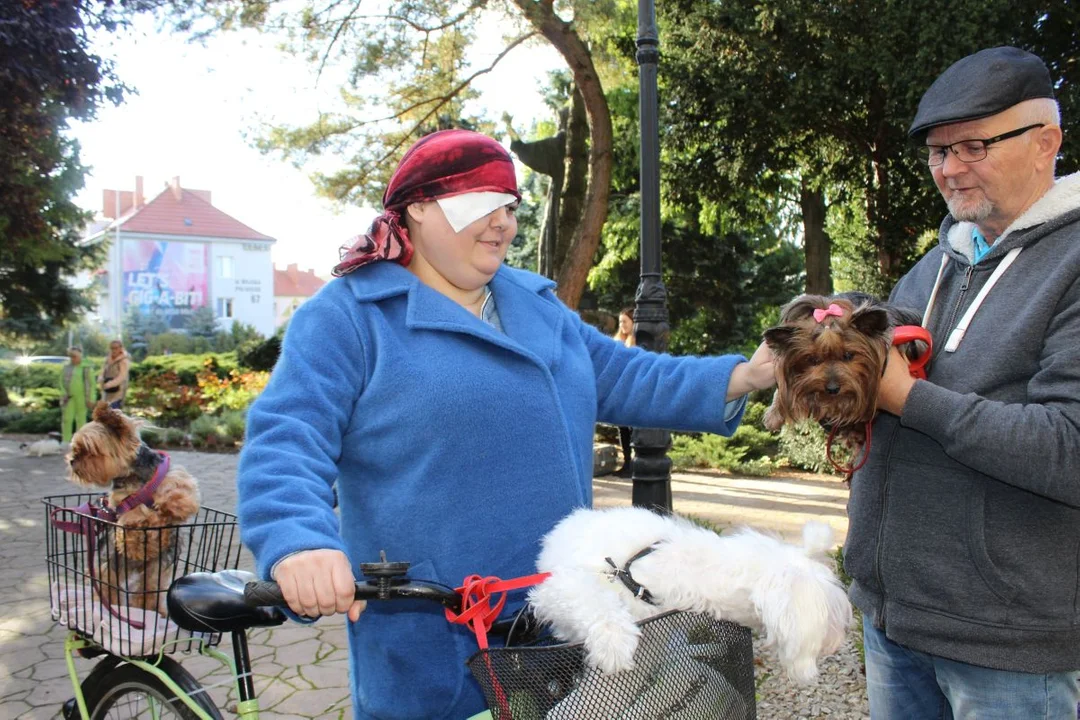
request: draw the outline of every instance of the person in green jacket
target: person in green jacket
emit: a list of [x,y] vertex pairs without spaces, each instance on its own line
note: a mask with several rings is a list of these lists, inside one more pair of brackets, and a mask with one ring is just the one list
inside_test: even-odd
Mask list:
[[61,430],[63,443],[68,445],[74,432],[87,422],[88,408],[95,402],[95,388],[92,371],[83,361],[81,347],[74,346],[68,349],[69,362],[63,367],[60,383],[61,395],[62,425]]

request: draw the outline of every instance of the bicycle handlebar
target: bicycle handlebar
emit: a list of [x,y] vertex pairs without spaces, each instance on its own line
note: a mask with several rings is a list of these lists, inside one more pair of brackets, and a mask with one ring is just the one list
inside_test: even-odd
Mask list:
[[[377,580],[356,581],[355,586],[355,600],[422,599],[438,603],[456,613],[460,611],[462,597],[452,588],[430,581],[414,580],[404,581],[381,578]],[[288,607],[278,584],[272,581],[254,581],[246,584],[244,591],[245,602],[251,606],[265,606]]]

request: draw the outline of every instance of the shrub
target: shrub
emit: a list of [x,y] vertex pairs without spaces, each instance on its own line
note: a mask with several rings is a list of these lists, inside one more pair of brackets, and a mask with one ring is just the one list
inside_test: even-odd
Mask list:
[[26,409],[32,411],[41,410],[49,408],[59,408],[62,391],[56,387],[38,387],[27,390],[23,397],[23,404]]
[[0,385],[24,394],[27,390],[44,387],[59,388],[62,364],[36,363],[28,365],[24,365],[4,360],[0,365]]
[[268,372],[272,370],[280,354],[281,348],[281,338],[275,335],[263,340],[250,340],[237,347],[237,358],[240,365],[253,370]]
[[133,383],[147,376],[171,371],[175,373],[180,384],[196,386],[198,373],[204,369],[208,360],[212,360],[212,368],[219,377],[227,377],[230,371],[237,368],[236,353],[205,353],[203,354],[185,354],[157,355],[148,357],[142,362],[132,364],[130,374]]
[[233,368],[226,377],[220,377],[211,365],[211,360],[207,359],[205,368],[196,376],[204,410],[211,413],[217,413],[223,410],[244,410],[265,387],[269,379],[269,372],[241,372]]
[[776,469],[776,463],[771,459],[779,451],[776,435],[759,426],[767,406],[757,402],[749,402],[740,425],[732,437],[728,438],[710,434],[675,434],[669,455],[674,465],[681,467],[706,467],[723,469],[744,474],[762,476],[770,474]]
[[779,442],[781,453],[788,459],[791,465],[814,472],[832,472],[832,467],[826,456],[826,436],[824,431],[818,423],[810,419],[794,425],[786,425],[781,429]]
[[126,402],[132,414],[146,418],[163,425],[182,425],[198,417],[202,412],[200,405],[201,397],[196,386],[182,384],[176,372],[168,370],[160,373],[144,375],[130,388]]
[[177,332],[167,332],[150,337],[147,343],[148,357],[163,356],[166,349],[172,354],[187,354],[195,351],[193,338],[185,333]]
[[237,410],[223,412],[220,417],[221,425],[224,429],[227,437],[237,444],[242,443],[244,438],[246,427],[246,412]]
[[158,448],[163,447],[165,438],[165,433],[163,429],[155,426],[145,425],[139,428],[140,439],[147,445],[152,448]]
[[213,448],[232,444],[232,439],[229,434],[229,430],[221,418],[208,415],[201,415],[192,422],[190,428],[191,443],[197,448]]
[[24,410],[14,405],[11,405],[0,408],[0,430],[6,430],[10,424],[22,418],[25,414]]
[[50,408],[42,410],[27,412],[7,425],[4,431],[14,433],[42,434],[54,431],[59,431],[61,426],[61,412],[59,408]]
[[165,428],[164,433],[164,440],[166,445],[176,447],[191,446],[191,439],[189,434],[183,430],[178,428]]

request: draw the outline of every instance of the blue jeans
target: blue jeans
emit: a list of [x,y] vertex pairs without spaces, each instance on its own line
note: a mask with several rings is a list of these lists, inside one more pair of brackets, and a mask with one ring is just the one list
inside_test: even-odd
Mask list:
[[867,686],[871,720],[1075,720],[1080,696],[1077,672],[1049,674],[1045,675],[996,670],[967,664],[908,649],[890,640],[865,617],[863,623]]

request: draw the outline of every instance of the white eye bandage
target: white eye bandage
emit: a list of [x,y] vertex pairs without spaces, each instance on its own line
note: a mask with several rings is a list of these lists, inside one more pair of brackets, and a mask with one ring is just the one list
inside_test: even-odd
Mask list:
[[494,192],[474,192],[435,199],[455,233],[459,232],[467,226],[485,216],[500,207],[518,202],[513,194]]

